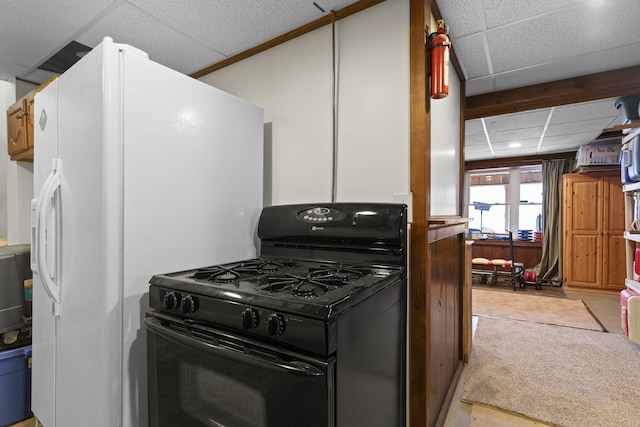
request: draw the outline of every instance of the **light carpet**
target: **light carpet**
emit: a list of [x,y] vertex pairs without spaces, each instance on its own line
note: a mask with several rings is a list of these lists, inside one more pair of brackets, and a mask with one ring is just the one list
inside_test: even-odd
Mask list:
[[467,377],[463,388],[462,401],[473,404],[481,404],[549,424],[566,427],[600,426],[637,427],[640,419],[640,375],[636,369],[640,364],[640,347],[633,344],[623,335],[567,327],[488,317],[480,317],[474,339]]
[[605,330],[589,311],[581,300],[528,295],[516,292],[500,292],[472,289],[472,314],[518,320],[601,331]]

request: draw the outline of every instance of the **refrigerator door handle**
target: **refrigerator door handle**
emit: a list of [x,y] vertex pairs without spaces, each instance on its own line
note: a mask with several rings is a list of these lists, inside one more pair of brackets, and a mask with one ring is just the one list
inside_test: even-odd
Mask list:
[[39,275],[38,264],[38,246],[37,242],[38,236],[38,218],[37,214],[38,210],[39,198],[37,199],[32,199],[31,204],[31,246],[30,267],[33,273]]
[[[36,258],[32,266],[35,266],[34,272],[40,276],[44,288],[52,303],[52,312],[57,318],[60,314],[60,289],[57,283],[59,254],[60,248],[60,196],[56,193],[61,184],[60,159],[52,159],[52,170],[45,182],[35,208],[35,225],[32,235],[35,246],[33,251]],[[53,217],[52,227],[49,227],[49,221]]]

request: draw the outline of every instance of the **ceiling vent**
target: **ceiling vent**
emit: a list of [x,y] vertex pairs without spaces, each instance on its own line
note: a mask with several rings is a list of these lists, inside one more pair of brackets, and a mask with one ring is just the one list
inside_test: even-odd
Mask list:
[[91,48],[75,41],[72,41],[48,59],[37,68],[39,69],[59,74],[63,73],[78,61],[91,50]]

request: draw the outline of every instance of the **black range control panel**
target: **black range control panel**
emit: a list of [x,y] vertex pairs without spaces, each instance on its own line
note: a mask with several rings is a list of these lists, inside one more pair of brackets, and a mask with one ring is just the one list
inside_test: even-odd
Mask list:
[[346,217],[346,212],[333,208],[323,207],[319,206],[306,209],[298,213],[297,218],[298,220],[310,223],[323,223],[342,220]]

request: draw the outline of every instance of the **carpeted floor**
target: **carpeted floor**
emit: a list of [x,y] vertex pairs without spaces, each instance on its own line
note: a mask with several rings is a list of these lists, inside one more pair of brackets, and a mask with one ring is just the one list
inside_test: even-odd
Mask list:
[[467,378],[461,399],[468,403],[484,405],[550,424],[567,427],[599,426],[636,427],[640,418],[640,407],[639,403],[640,377],[635,367],[640,366],[640,348],[621,335],[575,328],[488,317],[479,317]]
[[560,298],[532,295],[516,292],[498,292],[473,288],[472,293],[472,311],[474,315],[489,316],[549,324],[601,331],[605,329],[592,314],[581,300],[564,298]]

